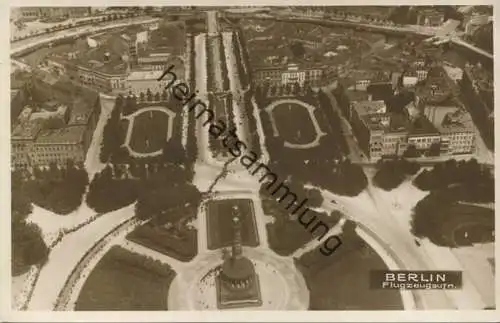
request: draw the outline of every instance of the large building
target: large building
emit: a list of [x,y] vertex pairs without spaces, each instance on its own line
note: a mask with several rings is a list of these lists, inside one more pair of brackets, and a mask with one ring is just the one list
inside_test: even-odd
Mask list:
[[443,19],[445,18],[444,13],[440,11],[435,9],[430,8],[428,9],[419,10],[417,17],[417,24],[419,25],[432,26],[439,26],[443,24],[445,20]]
[[255,83],[260,84],[267,82],[267,83],[277,85],[284,85],[297,83],[302,86],[307,83],[313,86],[319,84],[323,79],[323,72],[325,68],[324,66],[308,66],[296,64],[289,64],[285,65],[258,67],[254,68],[253,74],[253,79]]
[[128,84],[128,80],[137,81],[138,75],[129,75],[141,70],[148,71],[162,71],[174,61],[177,67],[183,69],[182,55],[184,50],[168,42],[164,37],[164,32],[158,29],[156,25],[151,25],[131,28],[112,33],[105,33],[91,36],[83,40],[79,39],[74,42],[71,51],[50,57],[48,63],[62,74],[68,74],[70,78],[78,81],[82,84],[104,92],[127,93],[136,86],[137,82],[132,86]]
[[351,101],[350,106],[350,112],[348,117],[361,149],[373,160],[386,156],[401,156],[413,147],[415,155],[409,157],[470,154],[475,152],[475,135],[474,126],[471,116],[462,106],[439,106],[427,104],[423,102],[418,103],[412,102],[405,107],[403,113],[389,113],[384,102],[379,100],[373,100]]
[[493,74],[480,66],[476,65],[469,65],[465,67],[462,80],[460,82],[460,88],[462,95],[463,101],[468,111],[471,115],[480,133],[482,138],[489,149],[493,150],[495,137],[494,130],[494,91]]
[[79,82],[84,85],[95,88],[100,91],[107,92],[115,90],[125,90],[126,86],[126,78],[128,74],[129,66],[128,45],[121,39],[118,33],[97,35],[84,40],[80,39],[75,40],[71,51],[64,54],[56,55],[50,57],[50,64],[58,69],[61,74],[66,74],[74,80]]
[[433,147],[437,147],[435,154],[439,156],[439,147],[441,136],[438,130],[424,115],[420,114],[410,119],[408,130],[408,135],[407,142],[408,146],[412,146],[416,148],[417,152],[420,154],[427,154],[431,151]]
[[360,146],[370,158],[378,158],[385,155],[384,148],[384,133],[391,128],[391,120],[390,115],[387,111],[387,107],[383,101],[373,101],[367,100],[365,101],[355,101],[350,104],[350,120],[353,131],[357,138]]
[[469,154],[475,152],[475,136],[474,125],[471,116],[463,107],[453,106],[426,106],[424,110],[426,117],[431,121],[441,134],[440,150],[442,154],[454,155],[457,154]]
[[11,167],[16,168],[47,166],[51,164],[64,165],[70,160],[76,163],[80,163],[84,161],[100,112],[100,100],[97,94],[79,90],[67,84],[42,84],[38,80],[33,91],[31,105],[26,105],[19,116],[11,135]]
[[[163,93],[166,87],[171,81],[170,77],[166,77],[159,81],[157,80],[163,75],[163,71],[155,70],[138,70],[136,71],[132,71],[128,76],[126,80],[127,88],[127,93],[132,94],[138,96],[142,93],[144,94],[150,93],[154,94],[159,93]],[[170,93],[169,91],[166,93]]]

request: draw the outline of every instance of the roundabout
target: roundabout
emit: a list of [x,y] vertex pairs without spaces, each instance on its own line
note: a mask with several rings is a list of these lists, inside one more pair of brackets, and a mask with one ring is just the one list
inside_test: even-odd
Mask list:
[[[309,305],[309,294],[306,283],[302,275],[296,268],[291,257],[280,257],[268,249],[260,248],[244,248],[243,253],[253,263],[259,282],[262,301],[262,306],[244,308],[250,310],[307,310]],[[168,298],[168,310],[217,310],[216,277],[223,263],[221,250],[216,250],[197,257],[176,276],[170,288]]]

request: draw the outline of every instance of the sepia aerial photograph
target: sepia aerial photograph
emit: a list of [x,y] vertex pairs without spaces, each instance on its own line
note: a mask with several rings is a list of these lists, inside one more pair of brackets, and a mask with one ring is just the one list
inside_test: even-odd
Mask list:
[[48,311],[229,311],[394,311],[467,310],[495,313],[494,49],[494,13],[492,5],[350,6],[286,6],[236,6],[10,7],[10,170],[11,272],[10,307],[13,312]]

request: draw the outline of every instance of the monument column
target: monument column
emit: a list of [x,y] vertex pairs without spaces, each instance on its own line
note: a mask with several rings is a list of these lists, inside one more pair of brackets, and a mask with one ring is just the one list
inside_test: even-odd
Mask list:
[[242,226],[237,207],[233,207],[231,214],[226,215],[232,217],[233,229],[233,236],[231,256],[225,259],[221,267],[221,270],[216,279],[216,287],[218,308],[233,308],[253,306],[259,306],[262,304],[259,279],[252,262],[243,255],[242,248],[241,226]]

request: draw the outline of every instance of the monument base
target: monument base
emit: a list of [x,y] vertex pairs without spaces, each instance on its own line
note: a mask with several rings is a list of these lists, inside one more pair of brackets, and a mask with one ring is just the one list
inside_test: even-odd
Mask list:
[[247,289],[240,291],[236,291],[228,289],[222,282],[220,276],[216,277],[217,307],[220,309],[243,308],[246,307],[257,307],[262,305],[262,301],[260,287],[260,283],[257,275],[255,275],[253,281],[252,285]]

